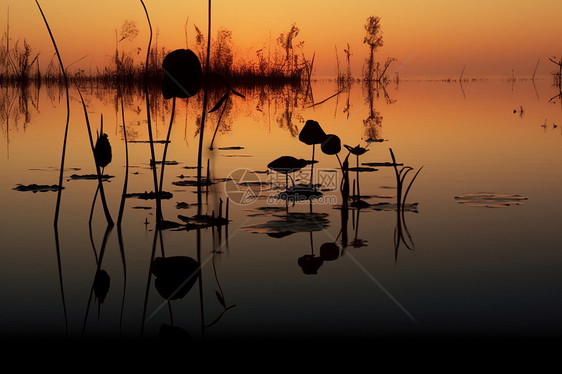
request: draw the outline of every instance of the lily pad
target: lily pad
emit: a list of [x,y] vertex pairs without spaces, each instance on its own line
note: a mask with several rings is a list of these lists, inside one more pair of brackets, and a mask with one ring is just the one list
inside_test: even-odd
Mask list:
[[[380,203],[372,204],[368,208],[378,211],[396,211],[398,207],[396,203],[394,203],[378,202]],[[418,213],[418,203],[407,203],[402,205],[401,204],[400,208],[405,211],[408,212]]]
[[351,172],[358,172],[356,171],[363,172],[369,172],[378,171],[378,169],[371,167],[352,167],[347,169]]
[[283,215],[275,216],[279,218],[266,222],[243,227],[242,230],[253,233],[272,234],[281,234],[318,231],[323,230],[329,226],[328,214],[324,213],[291,213]]
[[190,208],[190,205],[188,203],[184,202],[177,202],[175,207],[177,208],[175,209],[186,209]]
[[[183,180],[179,181],[175,181],[171,183],[174,185],[179,186],[197,186],[198,184],[197,180]],[[204,186],[208,186],[213,184],[213,182],[202,177],[200,185]]]
[[[72,174],[70,177],[70,179],[75,180],[97,180],[97,174],[80,174],[82,175],[76,174]],[[111,178],[114,178],[114,176],[106,174],[102,175],[102,180],[107,180]]]
[[56,185],[39,185],[35,184],[25,185],[18,184],[14,189],[13,187],[14,190],[19,191],[30,191],[35,193],[38,192],[58,191],[60,186]]
[[[147,200],[152,199],[156,199],[156,193],[152,191],[151,192],[137,193],[129,193],[125,195],[128,198],[135,198]],[[170,199],[173,197],[172,193],[164,191],[160,191],[160,199]]]
[[500,208],[515,205],[521,205],[528,199],[525,197],[517,194],[486,192],[480,192],[476,193],[466,193],[454,197],[459,204],[475,207]]

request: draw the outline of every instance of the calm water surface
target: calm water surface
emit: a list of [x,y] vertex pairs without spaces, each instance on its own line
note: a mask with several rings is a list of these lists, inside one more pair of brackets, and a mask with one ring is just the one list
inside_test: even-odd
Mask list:
[[[127,197],[122,225],[107,230],[99,194],[91,211],[98,182],[76,177],[96,173],[83,110],[77,90],[71,89],[70,120],[58,225],[53,225],[58,192],[16,191],[17,185],[57,185],[66,117],[65,94],[57,87],[30,87],[24,99],[19,89],[2,87],[1,195],[0,332],[4,337],[161,337],[172,329],[195,340],[254,337],[373,337],[404,334],[472,334],[557,335],[562,331],[562,253],[561,249],[562,109],[559,101],[548,102],[557,92],[546,79],[534,81],[483,80],[464,83],[409,81],[388,85],[385,91],[368,92],[359,84],[315,107],[338,90],[334,82],[315,82],[310,95],[290,88],[241,89],[246,99],[232,96],[210,151],[209,146],[221,111],[209,113],[205,130],[202,173],[215,183],[202,189],[202,213],[216,214],[228,204],[229,224],[220,228],[155,230],[155,200]],[[403,215],[395,210],[397,187],[394,168],[382,166],[359,174],[360,193],[367,206],[349,210],[347,219],[341,215],[340,172],[337,158],[315,148],[314,183],[322,183],[322,199],[288,205],[275,199],[286,178],[267,169],[267,164],[283,154],[310,160],[313,148],[299,141],[298,133],[309,118],[318,121],[326,133],[338,134],[344,144],[368,148],[359,163],[389,162],[391,148],[398,162],[413,169],[405,176],[406,187],[421,168],[408,193]],[[166,160],[163,189],[174,196],[162,201],[164,219],[182,224],[197,213],[196,187],[175,184],[195,180],[198,143],[197,129],[201,102],[195,99],[177,103]],[[112,146],[113,160],[103,171],[112,177],[103,186],[113,220],[117,219],[126,170],[121,111],[115,89],[82,88],[94,137],[102,122]],[[153,192],[145,97],[134,91],[124,96],[129,155],[128,193]],[[200,276],[187,280],[189,290],[180,298],[167,301],[150,266],[156,259],[180,257],[201,264]],[[173,106],[154,93],[151,97],[151,119],[155,140],[165,140]],[[309,181],[308,167],[293,175],[297,183]],[[484,206],[473,198],[476,193],[493,194]],[[161,160],[164,145],[155,143],[156,160]],[[239,184],[241,175],[256,183]],[[352,155],[349,166],[355,167],[357,160]],[[343,160],[347,154],[345,147],[338,156]],[[240,190],[250,198],[241,202]],[[358,176],[351,172],[351,184]]]

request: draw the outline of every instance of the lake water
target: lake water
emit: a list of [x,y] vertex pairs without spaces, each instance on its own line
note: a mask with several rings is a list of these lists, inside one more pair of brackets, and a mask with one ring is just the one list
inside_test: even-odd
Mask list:
[[[288,87],[239,89],[246,97],[231,96],[211,151],[209,147],[221,110],[208,114],[205,130],[202,174],[214,182],[202,188],[201,213],[228,215],[228,226],[188,229],[184,218],[197,214],[197,187],[181,184],[195,179],[198,147],[197,122],[201,115],[201,100],[177,101],[167,154],[163,188],[173,196],[162,200],[162,216],[180,226],[156,231],[155,200],[127,197],[122,222],[108,230],[95,179],[83,179],[96,171],[82,104],[76,87],[70,89],[70,117],[58,223],[54,225],[57,191],[19,191],[18,186],[58,184],[66,117],[65,92],[59,87],[30,87],[23,99],[20,89],[3,87],[0,168],[1,233],[0,332],[4,337],[161,338],[174,334],[198,341],[231,338],[377,337],[410,335],[556,335],[562,333],[562,215],[562,108],[549,78],[532,81],[480,80],[467,82],[403,81],[369,93],[360,83],[322,103],[339,90],[333,81],[314,82],[309,93]],[[285,176],[268,170],[267,164],[283,154],[310,160],[314,149],[297,138],[307,119],[317,121],[327,133],[337,134],[343,144],[369,150],[357,159],[352,154],[348,165],[391,162],[390,148],[401,167],[412,167],[405,175],[403,193],[410,184],[403,211],[396,208],[397,182],[393,166],[371,166],[374,170],[350,173],[350,184],[358,183],[365,206],[342,211],[341,172],[337,157],[315,148],[313,182],[321,184],[321,198],[288,204],[275,198],[285,185]],[[112,220],[117,219],[127,168],[121,108],[115,89],[82,87],[94,138],[102,122],[112,147],[112,161],[103,171],[111,177],[103,186]],[[124,95],[129,164],[127,194],[154,191],[145,96],[135,90]],[[173,106],[155,93],[150,96],[153,139],[165,140]],[[166,300],[166,277],[172,270],[155,271],[155,262],[184,266],[181,279],[171,283],[183,289],[182,297]],[[309,166],[291,175],[299,184],[309,182]],[[154,144],[156,159],[161,160],[165,144]],[[348,152],[344,147],[338,156],[343,161]],[[211,106],[219,99],[212,95]]]

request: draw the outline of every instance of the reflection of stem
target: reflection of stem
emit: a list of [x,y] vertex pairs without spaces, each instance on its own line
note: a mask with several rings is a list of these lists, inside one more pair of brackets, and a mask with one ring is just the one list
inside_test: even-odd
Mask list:
[[[397,215],[397,222],[394,233],[395,257],[395,262],[397,261],[398,249],[402,241],[408,249],[413,250],[414,248],[414,243],[405,223],[405,206],[408,193],[413,183],[420,172],[423,168],[423,166],[419,168],[408,185],[408,186],[403,194],[403,187],[406,176],[413,168],[409,167],[403,167],[400,171],[398,170],[396,160],[392,149],[389,149],[393,163],[397,184],[397,202],[396,200],[397,208],[396,207]],[[411,245],[404,239],[404,229]]]
[[162,162],[161,167],[160,184],[157,192],[159,195],[162,191],[163,186],[164,172],[166,160],[167,150],[169,142],[174,117],[176,102],[176,98],[174,95],[172,103],[172,112],[170,120],[170,122],[167,134],[166,141],[164,148]]
[[155,230],[152,248],[151,256],[149,264],[148,278],[147,281],[145,293],[145,298],[143,308],[141,328],[141,338],[144,334],[144,329],[146,318],[146,314],[148,302],[148,297],[150,289],[152,270],[152,265],[154,260],[156,249],[156,245],[158,237],[160,231],[157,227]]
[[122,196],[120,206],[117,223],[120,227],[122,220],[123,214],[126,196],[127,191],[128,179],[129,164],[128,145],[126,130],[125,123],[124,113],[123,96],[122,92],[120,96],[121,100],[122,121],[123,123],[123,133],[125,145],[126,167]]
[[315,144],[313,144],[312,157],[311,170],[311,174],[310,185],[312,188],[313,184],[313,178],[314,172],[313,174],[314,167],[315,149]]
[[197,261],[200,267],[198,277],[198,281],[200,301],[200,311],[201,325],[202,337],[204,340],[205,334],[204,312],[203,297],[203,281],[201,267],[201,236],[200,229],[197,229],[196,232],[197,239],[196,243],[197,249]]
[[356,242],[358,238],[359,220],[360,214],[360,210],[361,209],[357,208],[356,218],[355,227],[355,235],[354,239]]
[[92,220],[95,204],[96,198],[99,190],[99,186],[96,190],[92,203],[89,220],[89,225],[88,223],[89,228],[89,232],[90,240],[94,253],[96,261],[96,264],[98,261],[97,252],[95,248],[94,239],[93,241],[92,224]]
[[122,260],[123,268],[123,292],[121,305],[120,316],[120,331],[121,333],[123,315],[125,302],[125,295],[127,279],[126,266],[125,255],[123,241],[122,230],[120,225],[118,224],[117,228],[118,234],[118,240],[120,252]]
[[55,242],[56,250],[57,262],[59,278],[60,289],[61,291],[62,303],[64,315],[65,325],[65,333],[68,334],[68,320],[66,306],[64,290],[61,261],[60,248],[58,233],[58,225],[55,224],[54,227]]
[[[171,300],[170,300],[173,295],[172,296],[166,300],[166,302],[168,307],[170,319],[170,325],[172,326],[174,325],[172,309],[171,304]],[[160,232],[159,237],[160,246],[161,250],[161,254],[162,258],[165,258],[164,244],[163,239],[163,234],[164,233]]]
[[[208,86],[206,78],[203,84],[204,84],[203,104],[202,113],[201,124],[199,136],[198,161],[197,178],[197,194],[198,208],[197,215],[201,215],[202,211],[201,190],[201,178],[202,156],[203,139],[208,97]],[[210,59],[210,51],[211,29],[211,0],[208,0],[208,29],[207,48],[205,70],[205,77],[209,76],[208,75]]]
[[[216,263],[215,259],[217,253],[215,249],[212,256],[212,264],[214,276],[218,288],[217,295],[220,303],[223,308],[220,314],[216,317],[214,321],[204,327],[208,328],[212,326],[218,322],[221,319],[225,312],[234,307],[236,305],[226,306],[226,301],[224,297],[224,293],[219,281],[218,277],[218,273],[216,267]],[[218,231],[219,229],[219,233],[221,229],[219,226]]]
[[[101,269],[102,262],[110,232],[112,231],[112,226],[108,225],[104,234],[102,245],[100,251],[99,259],[97,259],[96,269],[94,279],[90,292],[89,298],[87,306],[83,325],[81,334],[83,335],[85,330],[88,314],[90,308],[92,297],[94,291],[96,275],[98,274]],[[99,312],[99,305],[98,307],[98,314]]]

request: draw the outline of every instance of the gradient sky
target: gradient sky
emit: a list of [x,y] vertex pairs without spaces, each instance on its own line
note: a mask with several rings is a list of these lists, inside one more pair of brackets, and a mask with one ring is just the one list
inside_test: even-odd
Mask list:
[[[559,19],[562,12],[562,0],[497,0],[491,1],[399,0],[395,1],[351,0],[340,1],[322,0],[286,0],[282,2],[250,0],[213,0],[213,36],[219,28],[231,29],[238,54],[253,53],[259,48],[267,47],[270,36],[273,41],[282,32],[286,32],[294,22],[301,31],[298,39],[305,42],[305,55],[310,58],[315,53],[315,77],[334,75],[336,70],[335,47],[339,52],[340,63],[344,61],[343,50],[348,42],[351,46],[353,75],[359,75],[368,50],[363,41],[365,22],[368,16],[375,15],[381,17],[385,46],[378,52],[379,58],[395,57],[399,60],[392,68],[399,69],[401,77],[435,76],[457,78],[465,67],[464,77],[475,78],[490,76],[509,77],[514,72],[516,76],[531,76],[539,59],[538,75],[548,75],[555,66],[548,60],[549,56],[562,56],[562,36]],[[120,42],[120,48],[130,52],[140,47],[144,55],[148,39],[148,29],[141,3],[136,0],[99,0],[94,2],[81,0],[44,0],[40,2],[51,27],[66,66],[88,68],[102,67],[108,63],[115,48],[115,32],[126,19],[135,21],[140,32],[135,40]],[[185,48],[185,24],[188,19],[188,42],[193,43],[193,24],[206,32],[208,1],[145,0],[154,29],[158,31],[158,44],[170,49]],[[9,8],[9,20],[11,43],[24,37],[38,55],[42,67],[46,66],[54,52],[47,31],[35,2],[31,0],[0,0],[0,31],[5,34]]]

